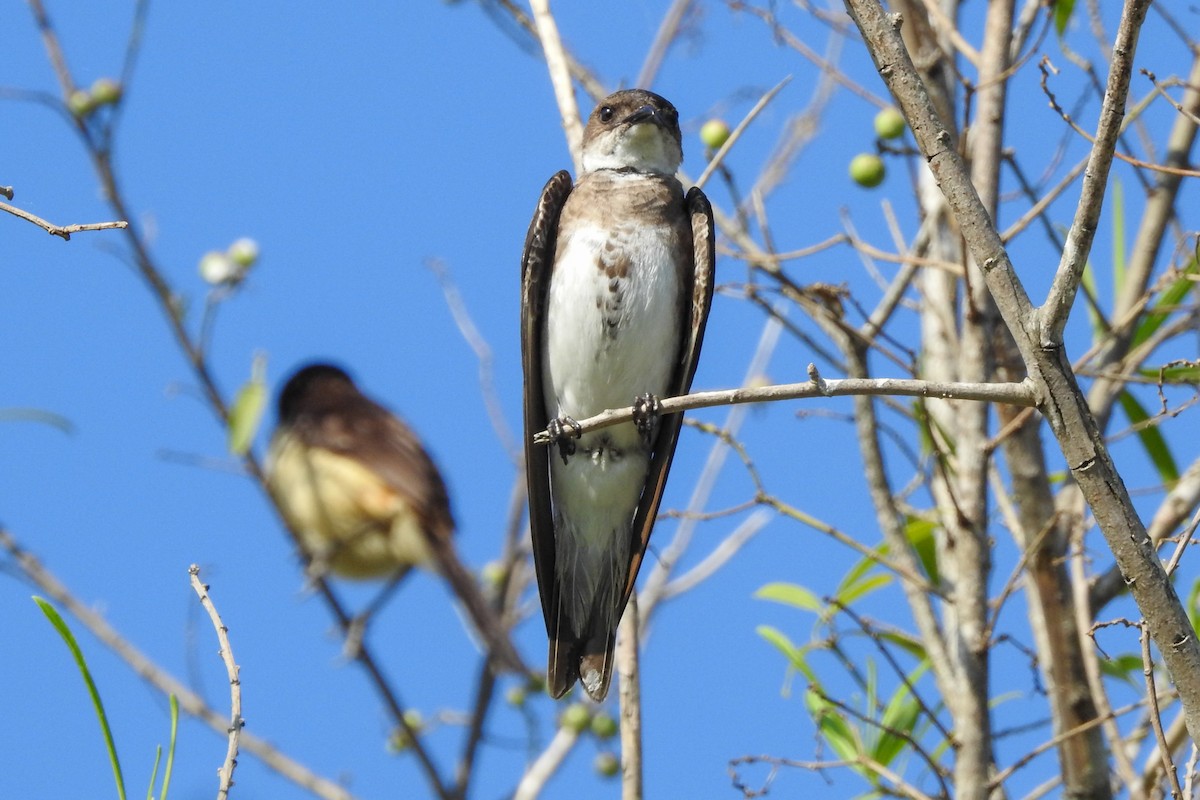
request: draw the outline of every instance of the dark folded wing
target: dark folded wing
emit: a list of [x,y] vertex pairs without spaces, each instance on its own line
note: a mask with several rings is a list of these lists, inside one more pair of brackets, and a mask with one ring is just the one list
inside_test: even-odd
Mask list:
[[360,394],[341,412],[324,414],[315,420],[305,433],[305,441],[311,447],[318,447],[359,462],[372,471],[412,509],[418,521],[431,535],[449,540],[454,528],[447,490],[439,471],[414,432],[391,412]]
[[[697,366],[705,329],[712,303],[715,277],[715,235],[711,205],[702,191],[694,186],[685,197],[686,210],[691,222],[694,271],[692,275],[688,331],[682,347],[674,384],[670,393],[674,396],[689,393]],[[632,593],[661,501],[683,420],[683,412],[663,417],[654,447],[647,481],[633,525],[634,545],[621,609]]]
[[555,632],[550,628],[557,623],[557,586],[554,573],[555,548],[549,484],[549,447],[533,443],[533,436],[546,428],[548,421],[542,385],[542,336],[547,291],[553,264],[559,216],[572,187],[571,176],[565,171],[559,171],[544,186],[528,230],[522,257],[521,314],[521,339],[524,382],[524,443],[532,544],[538,587],[548,633],[553,639]]

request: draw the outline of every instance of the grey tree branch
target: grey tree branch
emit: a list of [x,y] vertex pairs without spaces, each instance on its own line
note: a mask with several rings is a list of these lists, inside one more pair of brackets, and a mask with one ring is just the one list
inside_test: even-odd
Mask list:
[[[1016,383],[982,383],[974,384],[886,378],[872,379],[822,379],[811,364],[809,370],[811,378],[807,382],[694,393],[661,400],[661,413],[666,414],[717,406],[811,398],[862,395],[894,395],[982,401],[1028,407],[1036,407],[1038,400],[1034,385],[1029,380]],[[633,420],[633,407],[608,410],[578,422],[581,434]],[[549,444],[551,439],[547,430],[535,434],[535,444]]]
[[1055,277],[1045,303],[1039,311],[1041,324],[1050,340],[1060,340],[1085,268],[1103,204],[1108,177],[1123,119],[1138,37],[1151,0],[1128,0],[1125,5],[1112,53],[1109,75],[1095,136],[1095,141],[1084,176],[1078,206]]
[[[900,103],[916,139],[958,222],[964,241],[980,265],[1002,317],[1012,333],[1032,379],[1039,389],[1039,406],[1058,442],[1066,461],[1126,579],[1179,692],[1193,739],[1200,736],[1200,644],[1114,465],[1068,361],[1058,331],[1044,328],[971,182],[953,141],[938,117],[899,35],[899,20],[886,14],[875,0],[846,0],[847,7],[862,31],[878,71]],[[1131,0],[1134,12],[1141,3]]]

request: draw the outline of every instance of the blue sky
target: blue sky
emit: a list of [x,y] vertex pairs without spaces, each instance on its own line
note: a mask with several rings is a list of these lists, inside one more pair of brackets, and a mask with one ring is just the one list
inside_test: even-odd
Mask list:
[[[126,195],[168,279],[186,299],[195,331],[207,291],[195,268],[202,254],[249,235],[263,254],[246,285],[220,307],[209,357],[227,397],[248,377],[254,353],[266,353],[271,386],[313,357],[338,361],[420,432],[448,478],[465,559],[476,568],[497,556],[516,470],[486,413],[476,359],[456,327],[427,261],[442,261],[494,355],[495,387],[509,429],[519,427],[518,281],[520,247],[543,181],[570,163],[545,67],[473,3],[279,6],[225,2],[151,7],[137,72],[127,94],[114,157]],[[386,753],[387,718],[359,669],[342,663],[330,616],[318,598],[308,596],[289,541],[252,482],[230,471],[223,437],[141,280],[112,254],[117,232],[78,234],[68,244],[4,215],[5,260],[0,270],[0,408],[33,407],[66,417],[73,433],[26,422],[0,422],[0,522],[68,585],[162,666],[226,708],[224,679],[212,632],[187,583],[187,566],[198,562],[229,629],[242,674],[247,729],[365,798],[423,795],[413,759]],[[784,660],[754,632],[764,622],[806,639],[812,619],[751,597],[762,584],[786,579],[827,594],[857,557],[806,527],[776,519],[717,576],[661,609],[642,663],[648,797],[731,797],[727,760],[750,752],[809,758],[814,742],[798,684],[784,697]],[[7,720],[0,796],[29,798],[102,796],[111,786],[100,737],[73,665],[21,582],[4,576],[0,590],[7,645],[0,671],[0,718]],[[705,164],[695,132],[711,112],[739,120],[762,91],[792,74],[794,78],[728,160],[743,188],[750,185],[786,118],[809,102],[818,75],[809,63],[773,43],[761,21],[707,5],[694,33],[671,51],[653,88],[676,103],[685,124],[685,170],[695,177]],[[880,201],[895,201],[904,235],[916,232],[904,169],[873,193],[850,183],[845,168],[854,153],[873,149],[872,104],[843,91],[830,103],[817,136],[768,208],[780,251],[811,245],[841,231],[844,215],[875,245],[890,246]],[[788,403],[752,410],[744,439],[773,492],[871,545],[878,541],[850,425],[839,419],[795,416],[819,406]],[[373,642],[406,703],[426,714],[467,706],[478,658],[440,582],[423,575],[410,580],[372,629]],[[15,204],[59,224],[110,219],[81,146],[62,118],[40,104],[0,99],[0,183],[16,187]],[[631,83],[668,3],[563,4],[558,16],[565,42],[611,87]],[[90,636],[80,634],[113,721],[131,791],[139,792],[168,727],[164,702]],[[81,85],[119,72],[131,7],[118,3],[50,4],[72,69]],[[761,330],[763,316],[735,298],[717,297],[696,388],[738,386]],[[502,797],[519,778],[528,736],[523,717],[501,703],[492,720],[474,797]],[[4,87],[54,92],[56,85],[27,8],[8,3],[0,11],[5,40]],[[225,744],[190,719],[182,727],[173,797],[211,797]],[[1014,85],[1018,145],[1047,162],[1063,127],[1037,92],[1037,70],[1027,66]],[[856,256],[843,247],[796,264],[798,280],[849,284],[872,302],[877,295]],[[592,742],[582,744],[546,796],[612,797],[618,789],[592,777]],[[665,507],[682,507],[712,441],[692,431],[684,433]],[[308,796],[244,754],[237,772],[237,797],[282,799]],[[863,786],[844,775],[832,789],[822,777],[792,771],[779,778],[780,795],[844,796]],[[813,354],[786,338],[767,368],[772,381],[800,381]],[[698,561],[744,518],[743,514],[701,524],[684,568]],[[748,499],[751,484],[732,460],[708,508],[717,510]],[[1036,297],[1054,267],[1040,242],[1018,266]],[[884,92],[858,43],[844,43],[844,68],[878,95]],[[998,690],[1031,691],[1027,662],[1003,652]],[[541,664],[546,644],[534,606],[516,641],[531,662]],[[446,725],[428,737],[438,763],[449,771],[463,731]],[[1117,454],[1134,488],[1155,485],[1135,445]],[[534,702],[539,743],[553,734],[549,699]],[[741,281],[745,267],[722,260],[720,281]],[[1132,178],[1120,167],[1131,215],[1140,205]],[[885,618],[900,596],[894,589],[869,610]],[[1102,230],[1093,262],[1107,266],[1109,243]],[[1001,755],[1027,753],[1029,740],[1007,741]],[[998,536],[1001,563],[1012,564],[1011,540]],[[668,542],[677,523],[663,521],[654,542]],[[788,11],[787,22],[810,33],[812,22]],[[1072,190],[1056,215],[1065,224],[1074,205]],[[728,208],[728,192],[713,183],[709,195]],[[892,451],[894,471],[907,474],[899,451]],[[848,401],[818,407],[847,414]],[[725,409],[695,415],[720,422]],[[1067,164],[1085,152],[1073,141]]]

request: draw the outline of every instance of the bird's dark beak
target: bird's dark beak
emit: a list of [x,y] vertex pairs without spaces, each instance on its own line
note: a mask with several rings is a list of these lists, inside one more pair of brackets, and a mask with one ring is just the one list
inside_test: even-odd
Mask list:
[[658,112],[655,108],[649,105],[644,105],[629,115],[622,121],[624,125],[633,125],[648,121],[652,121],[656,124],[661,126],[662,122]]

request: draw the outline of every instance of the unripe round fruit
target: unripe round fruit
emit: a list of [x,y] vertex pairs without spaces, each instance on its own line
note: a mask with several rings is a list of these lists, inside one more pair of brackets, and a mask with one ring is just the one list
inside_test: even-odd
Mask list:
[[244,270],[253,265],[257,259],[259,254],[258,244],[254,239],[243,237],[232,243],[227,251],[227,256],[235,264]]
[[730,135],[730,128],[723,120],[714,118],[709,120],[703,124],[699,134],[701,140],[705,146],[713,150],[719,149],[728,139]]
[[80,118],[88,116],[96,107],[95,100],[88,91],[80,89],[75,89],[68,98],[67,104],[70,111],[75,117]]
[[615,719],[610,715],[601,711],[595,715],[591,722],[591,732],[598,738],[604,740],[610,739],[618,733],[618,725]]
[[894,139],[899,138],[903,135],[906,125],[906,121],[900,111],[893,107],[889,107],[882,110],[875,116],[874,123],[875,132],[881,139]]
[[515,686],[508,689],[506,695],[506,700],[510,706],[519,708],[523,706],[527,698],[527,693],[525,688],[521,686]]
[[620,772],[620,764],[616,755],[610,752],[603,752],[598,753],[594,761],[594,767],[596,772],[605,777],[614,777]]
[[114,104],[120,100],[123,90],[121,84],[110,78],[98,78],[92,85],[91,90],[91,94],[97,106],[101,105]]
[[879,155],[864,153],[853,158],[850,164],[849,173],[853,180],[860,185],[867,188],[874,188],[882,183],[886,174],[884,163]]
[[577,734],[582,733],[589,725],[591,714],[587,706],[582,703],[574,703],[567,707],[562,714],[560,718],[560,727],[570,730]]

